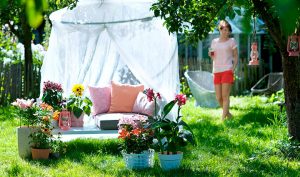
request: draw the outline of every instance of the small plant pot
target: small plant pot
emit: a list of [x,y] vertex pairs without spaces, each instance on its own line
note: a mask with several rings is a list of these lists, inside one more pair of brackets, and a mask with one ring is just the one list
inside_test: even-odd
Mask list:
[[123,158],[125,162],[127,168],[130,169],[142,169],[149,168],[153,167],[154,163],[154,152],[156,152],[152,149],[150,149],[140,154],[128,154],[123,151],[122,152]]
[[183,157],[183,153],[181,152],[180,152],[176,154],[163,154],[159,153],[159,159],[161,168],[166,171],[179,168],[179,167],[181,163],[181,161]]
[[55,159],[59,159],[60,157],[60,153],[58,152],[52,152],[51,155],[52,158]]
[[77,118],[72,111],[71,116],[71,127],[83,127],[84,121],[83,122],[84,114],[81,114],[81,116]]
[[41,159],[47,159],[49,158],[50,150],[51,149],[37,149],[33,148],[31,149],[32,155],[32,159],[36,159],[34,160]]

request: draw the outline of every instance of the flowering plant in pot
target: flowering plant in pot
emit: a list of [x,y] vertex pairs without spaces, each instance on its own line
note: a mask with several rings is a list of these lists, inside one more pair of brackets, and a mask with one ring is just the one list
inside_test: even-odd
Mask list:
[[38,122],[39,121],[37,115],[36,117],[37,106],[33,99],[17,99],[11,104],[16,108],[15,115],[19,120],[20,124],[19,123],[19,127],[17,127],[18,152],[20,157],[25,158],[30,156],[31,155],[31,151],[30,144],[31,139],[29,136],[33,131],[37,130]]
[[[182,120],[182,117],[180,113],[181,108],[186,102],[186,96],[182,94],[175,95],[175,99],[166,104],[163,108],[159,113],[155,113],[153,117],[150,116],[149,119],[151,123],[151,127],[154,131],[154,137],[156,140],[156,148],[160,152],[159,156],[162,167],[166,170],[177,168],[179,167],[182,156],[182,151],[185,146],[189,143],[193,145],[196,144],[193,133],[191,129],[186,122]],[[149,101],[153,101],[157,102],[157,99],[161,99],[160,93],[156,93],[151,89],[147,89],[145,92]],[[170,154],[177,156],[177,162],[172,165],[168,165],[162,164],[162,158],[170,158],[165,156]],[[177,112],[177,116],[175,120],[171,120],[167,118],[168,115],[173,108],[177,104],[178,107]],[[169,159],[165,161],[170,161]]]
[[17,99],[11,104],[17,108],[17,115],[15,115],[19,118],[20,122],[20,128],[22,125],[26,125],[27,127],[36,125],[38,120],[36,116],[35,115],[36,110],[36,106],[34,102],[34,99],[26,99],[28,100],[22,99]]
[[154,151],[155,150],[151,149],[153,142],[153,132],[151,128],[149,128],[148,117],[141,115],[135,115],[131,116],[125,116],[120,119],[118,125],[119,131],[119,137],[117,138],[123,139],[122,154],[126,163],[127,168],[133,168],[138,169],[152,167],[154,163]]
[[91,101],[88,97],[83,97],[84,87],[82,84],[75,84],[72,88],[72,95],[68,98],[67,103],[67,109],[75,115],[75,117],[79,118],[83,113],[90,115],[91,111],[92,102]]
[[52,106],[54,109],[55,110],[61,110],[62,96],[63,90],[61,84],[50,81],[47,81],[43,83],[43,90],[42,101],[47,104]]
[[[38,129],[35,131],[31,132],[30,136],[31,140],[32,156],[33,159],[47,159],[49,155],[50,151],[50,147],[52,135],[52,129],[51,122],[53,111],[53,107],[45,103],[41,103],[43,104],[40,104],[35,114],[38,118]],[[39,154],[42,152],[44,154]]]

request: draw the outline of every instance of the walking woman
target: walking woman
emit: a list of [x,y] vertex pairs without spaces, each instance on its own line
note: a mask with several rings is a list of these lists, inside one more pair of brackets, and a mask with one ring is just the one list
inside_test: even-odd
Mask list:
[[222,116],[222,120],[233,117],[229,111],[230,103],[230,94],[231,88],[234,82],[234,71],[237,65],[238,61],[237,45],[235,39],[229,37],[232,31],[231,25],[225,20],[221,20],[218,27],[220,34],[219,38],[213,39],[211,43],[211,47],[209,51],[209,55],[213,61],[214,84],[215,86],[216,98],[220,105],[223,110]]

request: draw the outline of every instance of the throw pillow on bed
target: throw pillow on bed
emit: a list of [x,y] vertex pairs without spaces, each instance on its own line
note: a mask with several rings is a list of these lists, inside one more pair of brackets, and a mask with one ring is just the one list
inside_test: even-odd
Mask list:
[[92,109],[92,115],[96,115],[101,113],[105,113],[109,110],[111,102],[111,88],[110,86],[102,87],[98,87],[88,86],[90,94],[90,97],[93,104]]
[[111,94],[111,102],[109,110],[109,112],[132,112],[133,107],[138,94],[144,90],[144,86],[142,85],[135,85],[123,84],[112,81],[111,87],[112,85]]
[[154,111],[155,107],[155,102],[153,101],[149,102],[147,98],[146,94],[142,93],[144,92],[139,92],[139,93],[134,104],[132,112],[137,113],[145,114],[146,115],[153,116]]

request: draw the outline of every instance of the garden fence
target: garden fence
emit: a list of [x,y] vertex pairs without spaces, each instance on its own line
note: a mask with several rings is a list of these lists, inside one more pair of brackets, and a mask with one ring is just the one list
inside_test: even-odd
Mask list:
[[[23,93],[24,93],[24,68],[22,63],[10,64],[4,64],[4,63],[0,61],[0,105],[4,106],[9,104],[15,100],[17,98],[22,98],[24,97]],[[33,80],[32,84],[34,89],[32,90],[31,91],[31,98],[35,98],[39,97],[40,87],[40,66],[34,64],[33,69]]]
[[[252,86],[262,77],[266,74],[264,68],[267,68],[266,67],[262,60],[259,66],[249,66],[248,64],[249,60],[245,59],[240,59],[237,67],[235,73],[235,81],[232,90],[232,95],[242,95],[247,94],[249,93]],[[179,59],[180,67],[180,78],[184,77],[185,68],[186,68],[191,71],[198,70],[207,71],[212,72],[212,63],[210,59],[202,59],[202,60],[195,58],[181,58]]]
[[[12,64],[5,64],[0,61],[0,105],[8,105],[17,98],[23,98],[24,84],[24,71],[22,63]],[[248,59],[241,59],[239,62],[238,67],[235,74],[235,82],[232,91],[232,95],[240,95],[249,93],[251,88],[262,76],[266,74],[264,70],[264,63],[262,63],[258,66],[248,66]],[[180,77],[183,78],[184,76],[185,66],[188,66],[188,69],[192,71],[195,70],[200,70],[207,71],[211,72],[212,68],[211,60],[206,59],[200,60],[196,58],[179,58],[180,70]],[[40,89],[40,66],[34,65],[33,75],[34,81],[32,82],[34,90],[31,91],[31,98],[35,98],[39,97]]]

